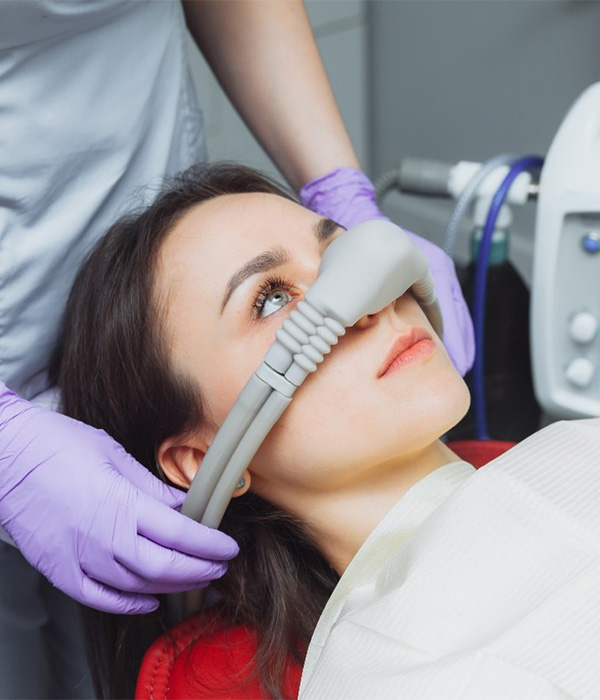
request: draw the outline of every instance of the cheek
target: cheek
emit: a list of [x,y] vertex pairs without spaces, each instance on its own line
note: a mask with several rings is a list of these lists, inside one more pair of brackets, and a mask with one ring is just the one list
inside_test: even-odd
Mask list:
[[222,424],[233,406],[247,379],[246,375],[241,373],[236,365],[232,364],[222,372],[212,372],[206,377],[200,380],[200,384],[203,388],[204,403],[209,418],[215,430]]
[[470,399],[466,385],[443,352],[432,362],[389,382],[372,378],[359,380],[350,359],[340,364],[323,365],[302,387],[261,447],[252,464],[252,471],[261,479],[278,487],[298,485],[302,487],[331,488],[354,472],[385,461],[402,457],[431,444],[456,424],[468,410]]
[[296,394],[290,405],[268,435],[253,461],[251,471],[272,485],[329,488],[337,482],[340,474],[352,469],[355,461],[360,463],[371,450],[365,438],[369,431],[366,422],[370,411],[365,410],[364,380],[358,380],[360,362],[358,357],[343,352],[337,358],[328,357],[318,371],[307,378]]
[[266,352],[273,342],[269,334],[246,337],[242,347],[238,339],[226,338],[219,338],[206,356],[211,358],[204,363],[197,376],[198,385],[202,387],[206,407],[215,426],[220,426],[228,415],[238,397],[252,375],[260,365]]
[[[339,451],[353,433],[352,426],[359,428],[362,421],[362,413],[348,404],[348,397],[356,394],[355,389],[346,382],[333,382],[323,364],[315,374],[309,376],[298,390],[289,406],[264,441],[252,463],[252,471],[268,480],[288,484],[304,484],[308,481],[324,478],[332,463],[345,458]],[[340,399],[344,402],[345,409],[340,411]]]

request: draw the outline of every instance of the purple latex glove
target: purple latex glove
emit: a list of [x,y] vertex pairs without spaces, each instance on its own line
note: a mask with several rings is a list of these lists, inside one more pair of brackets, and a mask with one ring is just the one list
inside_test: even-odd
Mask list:
[[[306,207],[348,228],[370,219],[379,219],[390,220],[378,209],[373,183],[359,170],[348,167],[338,168],[323,176],[310,181],[302,187],[299,194],[302,204]],[[451,258],[436,245],[410,232],[407,232],[413,242],[426,253],[435,284],[444,324],[444,344],[453,363],[463,377],[473,365],[475,352],[473,324],[457,278],[454,264]]]
[[226,571],[226,561],[238,553],[237,543],[223,533],[205,527],[173,510],[181,506],[185,494],[160,482],[105,433],[62,415],[33,405],[8,390],[0,382],[0,523],[13,539],[26,559],[59,589],[88,606],[114,613],[142,613],[156,609],[158,602],[152,594],[177,592],[203,587]]

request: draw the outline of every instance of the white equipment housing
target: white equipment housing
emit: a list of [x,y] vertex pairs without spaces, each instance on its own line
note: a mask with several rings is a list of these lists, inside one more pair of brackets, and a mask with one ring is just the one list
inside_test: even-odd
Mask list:
[[541,176],[535,235],[531,306],[531,340],[534,383],[537,400],[552,417],[569,418],[600,416],[600,335],[597,330],[600,319],[600,82],[588,88],[573,105],[556,134],[545,161]]

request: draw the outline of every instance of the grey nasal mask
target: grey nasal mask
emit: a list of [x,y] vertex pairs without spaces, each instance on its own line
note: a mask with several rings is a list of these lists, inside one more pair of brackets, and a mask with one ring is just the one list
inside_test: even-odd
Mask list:
[[425,254],[412,244],[406,233],[390,222],[376,220],[363,223],[343,233],[329,245],[323,256],[316,281],[276,332],[276,340],[244,388],[214,439],[188,491],[181,512],[210,527],[218,527],[238,482],[269,431],[290,403],[294,393],[309,373],[314,372],[341,336],[363,316],[376,313],[411,289],[438,335],[442,336],[442,320]]

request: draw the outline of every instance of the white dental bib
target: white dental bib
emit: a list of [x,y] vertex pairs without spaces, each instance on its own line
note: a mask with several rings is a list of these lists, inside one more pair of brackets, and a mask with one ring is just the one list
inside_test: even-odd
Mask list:
[[478,471],[462,461],[443,466],[413,486],[371,534],[342,577],[322,615],[310,644],[301,682],[300,698],[346,698],[511,699],[598,697],[600,687],[600,418],[552,424]]

